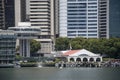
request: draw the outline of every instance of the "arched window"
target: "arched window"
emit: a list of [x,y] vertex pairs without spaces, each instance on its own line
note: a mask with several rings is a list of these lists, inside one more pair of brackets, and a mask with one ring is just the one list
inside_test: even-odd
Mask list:
[[79,58],[77,58],[76,61],[80,62],[82,60]]
[[74,58],[70,58],[70,61],[74,62]]
[[83,62],[87,62],[89,60],[87,58],[83,58]]
[[94,60],[94,58],[90,58],[90,60],[88,61],[93,62]]
[[97,57],[96,62],[100,62],[101,60],[102,59],[98,58]]

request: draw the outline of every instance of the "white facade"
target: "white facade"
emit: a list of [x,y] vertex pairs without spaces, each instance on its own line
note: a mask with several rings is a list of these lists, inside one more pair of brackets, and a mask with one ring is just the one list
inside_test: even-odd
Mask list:
[[[59,30],[60,37],[64,37],[73,38],[78,37],[93,38],[98,38],[102,37],[100,36],[101,32],[100,34],[99,21],[99,11],[100,7],[99,4],[99,0],[59,0],[59,28],[60,32]],[[104,12],[100,12],[103,14],[104,14]],[[108,32],[107,29],[106,32]],[[105,36],[106,38],[108,37],[106,36]],[[102,2],[101,4],[103,4]],[[108,28],[107,26],[106,28]]]
[[95,54],[91,52],[84,49],[80,49],[82,50],[71,50],[64,52],[63,51],[63,56],[66,56],[69,63],[70,62],[72,61],[76,62],[79,61],[77,62],[81,61],[79,62],[85,62],[83,61],[88,62],[102,62],[102,56],[98,55],[100,54]]
[[60,20],[59,25],[59,33],[61,37],[67,37],[67,0],[59,0],[59,22]]

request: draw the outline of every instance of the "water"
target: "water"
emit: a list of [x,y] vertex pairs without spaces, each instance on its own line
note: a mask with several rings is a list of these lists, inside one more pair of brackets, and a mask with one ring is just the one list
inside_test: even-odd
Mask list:
[[6,69],[2,68],[0,70],[0,80],[120,80],[120,68],[65,68],[61,69],[55,68],[4,68]]

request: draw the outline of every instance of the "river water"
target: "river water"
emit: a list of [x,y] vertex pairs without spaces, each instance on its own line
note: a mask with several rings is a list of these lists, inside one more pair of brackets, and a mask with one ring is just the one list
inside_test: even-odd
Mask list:
[[55,68],[0,68],[0,80],[120,80],[120,68],[65,68],[61,69]]

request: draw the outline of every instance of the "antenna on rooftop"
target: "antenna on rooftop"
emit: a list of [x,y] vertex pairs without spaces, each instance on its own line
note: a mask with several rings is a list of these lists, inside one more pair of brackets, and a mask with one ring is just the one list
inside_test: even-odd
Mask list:
[[70,42],[70,50],[72,50],[72,47]]

